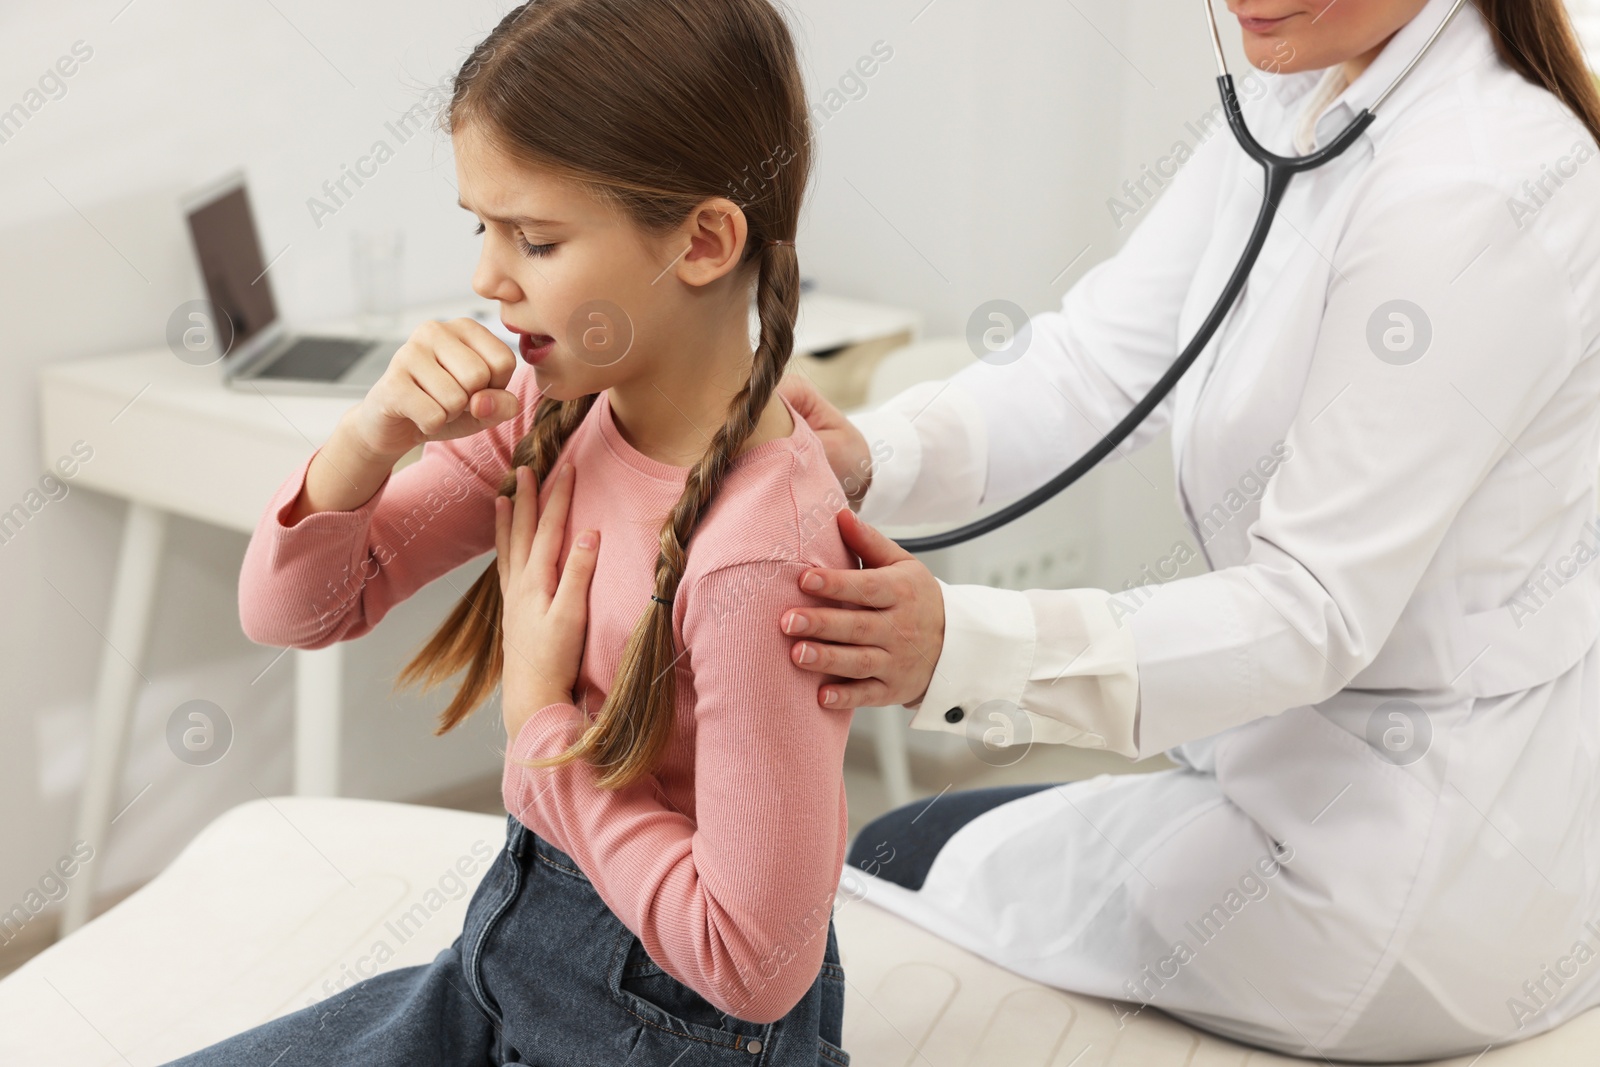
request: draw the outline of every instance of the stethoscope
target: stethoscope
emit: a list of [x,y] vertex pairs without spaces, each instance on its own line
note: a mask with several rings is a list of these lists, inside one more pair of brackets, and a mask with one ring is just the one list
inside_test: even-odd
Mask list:
[[1280,199],[1294,175],[1316,169],[1342,155],[1370,125],[1378,108],[1419,64],[1467,0],[1457,0],[1417,54],[1374,101],[1353,118],[1342,132],[1323,148],[1303,156],[1285,157],[1269,152],[1256,141],[1245,124],[1223,51],[1212,0],[1204,2],[1219,75],[1217,80],[1222,103],[1231,131],[1242,150],[1263,167],[1263,200],[1249,240],[1225,287],[1197,332],[1162,377],[1116,426],[1071,466],[1020,499],[967,525],[933,535],[898,539],[898,544],[912,553],[936,550],[961,544],[1001,528],[1038,507],[1084,476],[1129,436],[1147,418],[1194,363],[1239,298],[1276,217]]

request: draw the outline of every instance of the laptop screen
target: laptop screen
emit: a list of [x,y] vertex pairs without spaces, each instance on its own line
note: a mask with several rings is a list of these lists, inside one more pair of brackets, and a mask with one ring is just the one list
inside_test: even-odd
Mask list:
[[233,326],[231,352],[239,352],[264,329],[277,319],[277,311],[269,283],[245,185],[241,181],[188,213],[188,222],[208,297],[219,314],[229,317]]

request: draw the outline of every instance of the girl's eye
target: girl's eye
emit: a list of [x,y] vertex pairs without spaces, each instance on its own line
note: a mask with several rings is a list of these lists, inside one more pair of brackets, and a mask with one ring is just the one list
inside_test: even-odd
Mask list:
[[[539,257],[548,255],[556,248],[555,244],[532,245],[519,233],[517,237],[517,246],[520,253],[528,257]],[[486,231],[486,225],[480,221],[473,233],[482,236]]]
[[517,244],[519,252],[528,257],[540,257],[549,255],[556,248],[555,244],[532,245],[519,233],[517,237]]

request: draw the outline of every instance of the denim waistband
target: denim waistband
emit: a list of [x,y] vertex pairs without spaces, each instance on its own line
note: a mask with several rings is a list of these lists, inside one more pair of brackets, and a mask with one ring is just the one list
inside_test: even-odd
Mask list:
[[583,875],[576,862],[569,856],[532,831],[513,814],[507,813],[507,847],[520,863],[524,863],[535,853],[563,868],[575,873],[587,880],[587,876]]

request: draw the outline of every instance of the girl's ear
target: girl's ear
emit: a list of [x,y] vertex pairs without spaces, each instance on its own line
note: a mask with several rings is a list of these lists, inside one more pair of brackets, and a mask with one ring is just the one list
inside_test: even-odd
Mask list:
[[699,205],[681,227],[676,238],[679,247],[689,246],[676,265],[676,273],[681,281],[692,286],[707,285],[735,270],[742,260],[749,235],[747,219],[739,206],[727,198],[712,198]]

